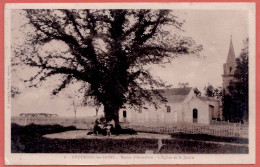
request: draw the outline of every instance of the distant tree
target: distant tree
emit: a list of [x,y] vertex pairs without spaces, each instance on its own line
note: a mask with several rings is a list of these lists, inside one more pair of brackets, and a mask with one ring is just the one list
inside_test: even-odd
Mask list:
[[76,101],[76,96],[74,96],[70,94],[68,94],[67,97],[71,102],[72,109],[74,113],[75,121],[76,122],[77,113],[77,109],[79,105],[79,104],[76,103],[77,99]]
[[219,100],[222,99],[220,98],[224,96],[223,95],[222,87],[218,86],[220,87],[215,88],[214,90],[215,94],[214,92],[215,96],[215,99]]
[[211,84],[207,84],[209,85],[204,87],[205,95],[205,96],[210,97],[214,97],[215,95],[214,88]]
[[225,105],[223,107],[223,114],[225,115],[229,115],[230,120],[235,121],[243,120],[248,121],[248,69],[248,40],[247,38],[244,42],[244,47],[241,51],[240,56],[236,59],[236,63],[237,65],[234,74],[235,79],[229,83],[228,90],[229,88],[229,93],[228,97],[224,98],[224,100],[228,98],[229,99],[228,101],[224,101],[224,104],[226,103],[230,103],[227,108]]
[[189,87],[189,83],[188,82],[184,83],[179,82],[178,84],[180,88],[184,88]]
[[224,95],[222,99],[223,109],[222,113],[223,117],[226,121],[231,121],[232,115],[231,113],[234,113],[233,106],[233,102],[232,98],[229,94],[225,94],[227,95]]
[[114,119],[118,124],[118,115],[119,109],[127,103],[133,106],[140,105],[145,101],[156,105],[155,99],[164,99],[161,94],[155,89],[159,87],[168,87],[163,81],[155,79],[145,67],[152,64],[168,63],[175,57],[186,54],[197,54],[202,50],[202,46],[198,46],[191,38],[178,35],[181,29],[182,24],[171,10],[95,10],[81,9],[77,10],[55,9],[27,9],[23,11],[27,17],[31,32],[28,36],[27,44],[23,44],[14,51],[15,55],[14,59],[12,60],[14,64],[24,64],[38,70],[37,74],[33,76],[28,80],[33,86],[37,86],[43,81],[54,76],[60,76],[60,82],[52,93],[56,95],[70,84],[77,82],[85,84],[85,91],[83,100],[90,97],[103,106],[106,119]]
[[209,86],[205,86],[204,89],[205,93],[204,94],[205,96],[210,97],[216,99],[220,99],[221,95],[222,97],[222,93],[221,89],[223,88],[219,87],[215,88],[210,84],[207,85]]
[[11,97],[14,98],[21,93],[19,89],[16,87],[11,86]]
[[196,86],[193,90],[196,96],[199,97],[202,95],[200,90],[199,90]]
[[95,108],[96,112],[96,117],[98,114],[98,112],[102,105],[100,102],[99,102],[94,98],[88,98],[90,99],[85,99],[87,100],[83,101],[83,106],[89,106]]

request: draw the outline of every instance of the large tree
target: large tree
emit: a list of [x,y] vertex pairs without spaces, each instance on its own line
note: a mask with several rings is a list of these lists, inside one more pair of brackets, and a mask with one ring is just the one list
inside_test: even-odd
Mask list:
[[13,64],[23,64],[38,70],[37,73],[28,80],[31,86],[37,86],[43,81],[56,75],[61,77],[60,82],[52,93],[57,94],[69,85],[79,81],[83,86],[78,89],[85,91],[83,101],[90,97],[98,103],[95,104],[102,104],[104,108],[105,117],[109,119],[113,118],[118,123],[118,111],[123,105],[128,104],[133,106],[140,105],[147,101],[156,105],[155,99],[163,100],[163,98],[156,88],[168,86],[162,81],[154,78],[146,67],[147,65],[165,63],[169,62],[177,56],[185,54],[197,54],[203,47],[197,44],[191,38],[178,35],[182,32],[181,27],[183,22],[178,19],[171,10],[85,10],[81,9],[77,10],[59,10],[47,9],[42,10],[28,9],[21,12],[25,14],[31,30],[27,35],[28,40],[14,51]]
[[237,63],[236,69],[234,73],[234,80],[230,82],[228,88],[230,93],[223,98],[223,113],[226,118],[232,121],[239,121],[243,120],[248,121],[248,110],[249,112],[248,103],[248,88],[249,90],[248,83],[248,53],[249,55],[248,46],[248,40],[247,38],[244,42],[244,47],[241,52],[239,57],[236,60],[236,65]]

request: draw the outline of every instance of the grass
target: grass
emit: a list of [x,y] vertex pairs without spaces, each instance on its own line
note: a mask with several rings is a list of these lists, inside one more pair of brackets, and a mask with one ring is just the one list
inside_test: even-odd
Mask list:
[[248,139],[236,137],[227,137],[215,136],[204,134],[190,134],[180,133],[176,133],[171,135],[173,139],[174,138],[180,139],[193,140],[207,141],[218,142],[224,142],[233,143],[244,144],[248,144]]
[[[72,126],[68,127],[63,127],[59,125],[34,125],[20,126],[16,124],[12,124],[11,134],[11,152],[14,153],[144,153],[148,149],[156,150],[157,146],[157,139],[132,138],[128,139],[108,139],[110,138],[102,139],[50,139],[42,137],[42,135],[47,134],[62,132],[69,130],[76,130],[76,128]],[[244,146],[224,144],[209,143],[199,140],[190,141],[186,140],[181,140],[183,136],[179,135],[179,139],[163,139],[163,143],[167,144],[162,149],[160,153],[220,153],[248,153],[248,147]]]

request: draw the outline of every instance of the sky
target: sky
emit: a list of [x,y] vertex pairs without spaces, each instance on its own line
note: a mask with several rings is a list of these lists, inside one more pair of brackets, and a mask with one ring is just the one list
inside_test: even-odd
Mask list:
[[[232,36],[233,45],[235,50],[236,57],[238,57],[243,45],[243,40],[248,37],[248,18],[247,11],[229,10],[180,10],[175,11],[176,15],[186,21],[183,25],[184,35],[192,37],[197,43],[203,45],[203,50],[200,54],[200,56],[189,55],[183,56],[173,59],[171,63],[162,68],[161,66],[155,65],[149,67],[152,74],[161,78],[161,79],[174,87],[178,87],[178,83],[184,83],[188,82],[190,87],[196,87],[203,92],[203,88],[210,83],[215,87],[222,86],[222,81],[223,65],[227,58],[231,37]],[[73,108],[71,106],[71,100],[60,96],[56,97],[50,98],[51,87],[52,87],[51,83],[46,83],[41,87],[36,89],[26,87],[22,81],[18,79],[20,76],[25,74],[29,76],[31,71],[25,68],[12,74],[12,85],[18,87],[22,93],[12,100],[12,115],[18,115],[21,113],[26,113],[43,112],[52,113],[64,116],[74,116]],[[20,35],[21,27],[24,24],[22,16],[19,15],[19,12],[12,12],[12,43],[18,42],[22,40]],[[89,116],[95,114],[95,109],[91,108],[78,107],[77,116]],[[87,110],[91,112],[86,112]]]
[[178,11],[177,14],[182,18],[186,20],[183,27],[187,35],[192,37],[197,43],[203,45],[203,51],[200,53],[200,57],[190,55],[177,58],[164,68],[153,68],[153,72],[164,80],[176,87],[178,87],[179,82],[185,83],[188,82],[190,87],[198,87],[202,91],[207,84],[209,83],[216,87],[218,86],[222,86],[222,81],[223,65],[226,61],[230,44],[231,35],[236,56],[237,58],[243,46],[243,40],[248,37],[247,14],[246,12],[236,11],[208,11],[195,10],[191,11]]

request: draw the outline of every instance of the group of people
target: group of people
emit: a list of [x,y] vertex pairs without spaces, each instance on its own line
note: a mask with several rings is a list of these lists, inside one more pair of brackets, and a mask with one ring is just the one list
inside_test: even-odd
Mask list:
[[101,117],[96,119],[94,123],[94,131],[93,133],[97,135],[100,134],[107,136],[111,136],[109,135],[114,134],[115,130],[115,121],[113,119],[109,120],[106,120],[102,115]]

